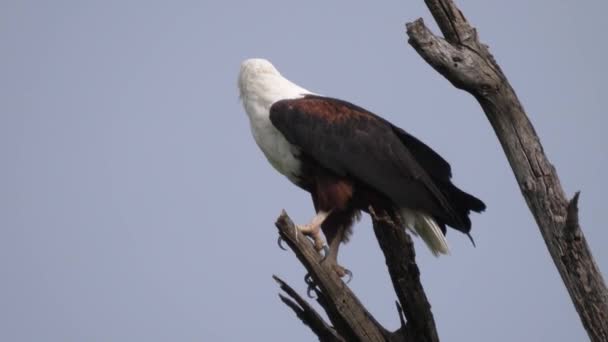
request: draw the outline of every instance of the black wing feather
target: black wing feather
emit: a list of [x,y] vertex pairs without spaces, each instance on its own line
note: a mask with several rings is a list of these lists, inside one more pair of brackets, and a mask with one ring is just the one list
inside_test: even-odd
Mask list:
[[413,136],[409,134],[402,129],[391,124],[394,131],[413,154],[420,165],[434,178],[446,181],[450,180],[452,176],[451,168],[448,162],[428,146]]
[[[449,164],[427,146],[383,119],[359,107],[344,101],[316,96],[310,96],[300,99],[279,101],[272,106],[270,112],[270,120],[291,144],[298,146],[303,153],[328,169],[339,175],[352,177],[376,189],[401,206],[424,211],[453,227],[470,227],[470,222],[465,222],[452,207],[446,197],[433,181],[425,169],[436,170],[437,177],[449,180],[450,172]],[[412,154],[415,150],[426,157],[419,161]]]

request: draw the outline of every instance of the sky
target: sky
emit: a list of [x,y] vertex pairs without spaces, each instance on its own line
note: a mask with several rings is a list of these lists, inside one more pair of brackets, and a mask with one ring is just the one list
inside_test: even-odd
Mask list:
[[[404,24],[421,16],[437,32],[423,1],[354,2],[345,0],[296,2],[288,1],[52,1],[2,0],[0,4],[0,202],[0,341],[43,341],[312,341],[315,337],[278,298],[279,291],[271,276],[276,273],[304,295],[304,270],[292,253],[277,248],[274,221],[284,207],[296,222],[306,222],[314,215],[310,197],[273,170],[253,141],[246,116],[238,99],[236,82],[240,61],[252,57],[268,57],[287,78],[315,92],[351,101],[382,116],[426,142],[451,162],[455,184],[486,201],[486,213],[472,215],[475,249],[461,233],[448,232],[452,255],[436,259],[415,239],[423,284],[430,299],[441,341],[584,341],[587,337],[519,189],[497,139],[477,102],[468,94],[455,88],[427,65],[407,43]],[[606,2],[601,0],[476,1],[459,0],[460,7],[492,51],[521,99],[568,196],[581,189],[580,223],[600,269],[608,275],[608,233],[603,222],[608,161],[606,61],[608,57]],[[350,288],[385,327],[395,330],[399,325],[394,293],[368,218],[355,225],[352,241],[341,249],[340,262],[355,273]]]

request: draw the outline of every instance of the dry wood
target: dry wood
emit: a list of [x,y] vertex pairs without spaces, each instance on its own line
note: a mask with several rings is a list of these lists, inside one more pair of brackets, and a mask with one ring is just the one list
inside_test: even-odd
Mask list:
[[384,255],[394,288],[401,304],[403,313],[407,321],[401,328],[399,333],[404,334],[407,340],[425,342],[435,342],[439,341],[434,319],[431,308],[421,283],[419,270],[415,260],[415,251],[411,237],[400,226],[395,224],[388,216],[379,216],[370,208],[372,216],[374,231]]
[[578,221],[578,192],[570,202],[562,189],[556,170],[546,157],[539,139],[512,87],[486,46],[479,41],[477,33],[452,0],[424,0],[446,39],[437,37],[426,27],[421,19],[406,25],[409,42],[424,59],[456,87],[470,93],[478,100],[493,128],[509,161],[522,193],[535,219],[549,251],[588,334],[592,341],[608,341],[608,291],[601,274],[589,249]]
[[306,268],[317,286],[316,292],[320,303],[324,308],[339,336],[348,341],[385,341],[388,333],[372,316],[360,302],[354,294],[337,275],[335,271],[321,263],[321,256],[314,248],[311,241],[298,231],[284,210],[275,223],[280,235],[292,249],[300,261]]
[[314,249],[310,240],[299,233],[285,212],[277,219],[276,225],[282,238],[286,241],[301,262],[305,266],[317,287],[314,290],[317,296],[317,300],[326,312],[333,325],[331,328],[292,288],[275,276],[281,287],[292,299],[281,296],[282,301],[291,308],[303,322],[311,328],[321,341],[365,341],[434,342],[439,341],[430,305],[420,282],[419,271],[415,261],[415,254],[413,244],[408,234],[384,216],[378,216],[371,210],[375,233],[385,256],[387,266],[399,301],[397,305],[402,326],[394,332],[386,331],[362,305],[346,284],[339,279],[334,270],[324,265],[320,256]]
[[289,307],[293,310],[303,323],[310,327],[319,338],[320,342],[343,342],[345,341],[336,331],[333,327],[329,326],[317,312],[292,288],[285,282],[275,275],[273,279],[279,284],[281,288],[290,298],[280,294],[280,299]]

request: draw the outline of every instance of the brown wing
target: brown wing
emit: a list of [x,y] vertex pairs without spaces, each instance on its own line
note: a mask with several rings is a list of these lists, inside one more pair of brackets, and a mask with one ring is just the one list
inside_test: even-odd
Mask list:
[[[450,201],[434,179],[451,184],[449,180],[451,174],[449,164],[430,148],[415,138],[381,118],[364,109],[344,101],[320,96],[307,96],[299,99],[277,101],[270,109],[270,118],[273,124],[286,138],[290,143],[299,147],[304,154],[338,175],[351,177],[375,189],[388,197],[398,206],[424,211],[444,223],[467,233],[470,229],[469,213],[460,213]],[[415,157],[407,145],[408,141],[419,156]]]

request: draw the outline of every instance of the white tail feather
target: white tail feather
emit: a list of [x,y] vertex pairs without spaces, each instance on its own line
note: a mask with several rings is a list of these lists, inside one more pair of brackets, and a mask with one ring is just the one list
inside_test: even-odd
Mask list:
[[401,208],[399,212],[405,226],[411,230],[414,234],[421,237],[431,251],[433,255],[438,256],[441,254],[449,254],[449,248],[445,236],[433,218],[420,212],[405,208]]

